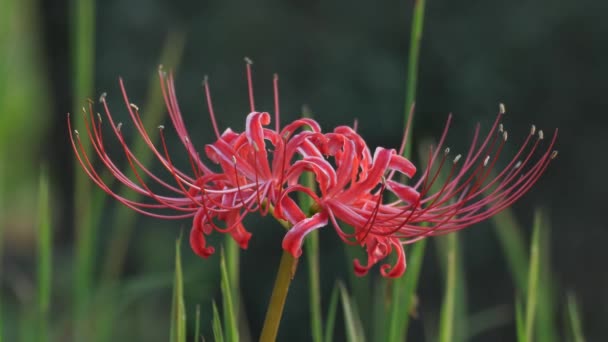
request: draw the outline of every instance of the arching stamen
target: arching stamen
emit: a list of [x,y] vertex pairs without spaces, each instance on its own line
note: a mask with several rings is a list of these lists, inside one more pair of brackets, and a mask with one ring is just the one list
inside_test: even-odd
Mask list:
[[[366,231],[364,235],[359,241],[364,242],[367,237],[372,230],[381,204],[382,202],[384,192],[386,188],[386,184],[385,179],[383,179],[376,203],[376,204],[372,212],[367,221],[361,229]],[[366,228],[369,223],[369,228],[366,230]]]
[[220,133],[218,128],[214,111],[211,97],[209,84],[207,75],[204,76],[203,85],[205,93],[208,110],[214,131],[217,139],[220,139]]
[[275,117],[275,129],[277,133],[280,131],[280,122],[279,101],[279,90],[278,83],[279,79],[278,74],[275,73],[273,76],[273,87],[274,95]]
[[252,77],[251,64],[252,66],[253,62],[250,58],[246,57],[245,56],[244,60],[246,63],[246,70],[247,76],[248,88],[250,107],[250,111],[253,112],[255,111],[254,98],[253,90]]

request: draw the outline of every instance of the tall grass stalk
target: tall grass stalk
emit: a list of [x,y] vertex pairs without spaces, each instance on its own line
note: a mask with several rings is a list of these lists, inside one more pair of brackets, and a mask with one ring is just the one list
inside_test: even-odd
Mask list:
[[195,325],[194,342],[198,342],[201,341],[200,336],[200,305],[196,305],[195,320]]
[[[91,220],[92,210],[91,187],[88,179],[77,163],[75,163],[74,227],[75,231],[74,282],[74,308],[76,335],[76,339],[83,339],[81,323],[86,320],[84,308],[89,299],[93,275],[93,262],[96,231],[95,233],[96,223]],[[71,35],[72,58],[73,63],[72,70],[73,93],[74,98],[73,109],[73,118],[75,122],[75,127],[83,127],[81,108],[86,99],[93,95],[94,77],[95,18],[95,0],[71,0]]]
[[49,334],[49,313],[51,297],[52,261],[52,238],[51,215],[49,193],[49,184],[47,172],[45,167],[43,167],[39,178],[38,209],[37,215],[38,223],[38,259],[37,263],[38,267],[37,287],[38,291],[38,341],[47,341]]
[[[406,94],[404,112],[405,118],[404,122],[406,126],[409,119],[410,121],[410,116],[414,114],[413,109],[416,97],[417,83],[418,78],[420,49],[424,23],[424,13],[426,0],[416,0],[414,3],[412,23],[410,34],[410,43],[408,59],[408,65],[406,79]],[[405,144],[404,157],[410,157],[411,155],[412,136],[411,131]]]
[[528,261],[528,250],[523,236],[521,227],[518,223],[512,210],[509,207],[502,212],[492,217],[496,233],[504,255],[507,261],[509,269],[515,282],[518,291],[525,292],[527,287]]
[[223,319],[225,336],[228,341],[239,341],[238,323],[238,319],[236,314],[231,282],[232,282],[229,273],[224,252],[222,249],[220,262],[221,282],[221,288],[223,303]]
[[342,283],[340,283],[339,288],[342,301],[342,306],[344,314],[344,318],[346,331],[347,341],[352,342],[365,342],[365,335],[362,329],[363,327],[359,315],[357,308],[353,304],[352,300],[346,289]]
[[214,337],[214,341],[217,342],[224,342],[224,335],[222,325],[221,317],[217,308],[215,301],[213,301],[212,304],[213,313],[212,324],[212,332]]
[[407,274],[396,280],[392,283],[391,304],[389,314],[389,320],[388,337],[387,341],[405,341],[409,325],[410,313],[415,303],[417,287],[427,240],[423,240],[414,244],[411,248],[407,258],[408,262]]
[[585,340],[582,330],[582,321],[580,313],[580,309],[575,297],[571,292],[567,296],[567,320],[571,336],[571,340],[574,342],[584,342]]
[[327,317],[325,323],[324,339],[322,340],[325,342],[330,342],[335,341],[333,337],[335,324],[336,312],[338,300],[339,290],[338,284],[335,284],[331,294],[327,313]]
[[454,341],[455,335],[454,329],[457,288],[458,254],[458,235],[454,233],[448,235],[445,237],[447,250],[446,255],[446,273],[444,298],[442,304],[439,328],[439,342],[447,342]]
[[559,340],[559,332],[556,323],[556,303],[555,301],[556,283],[553,277],[550,258],[551,252],[550,236],[551,232],[547,211],[539,209],[541,217],[542,227],[539,239],[539,276],[537,292],[538,296],[536,321],[535,326],[536,326],[535,341],[542,342],[551,342]]
[[533,336],[535,319],[537,307],[539,271],[539,250],[540,236],[542,221],[542,216],[541,212],[537,210],[535,213],[534,220],[533,232],[530,250],[530,263],[529,268],[527,293],[525,319],[525,333],[526,341],[533,341]]
[[[388,341],[405,341],[409,324],[409,314],[414,300],[426,244],[424,240],[415,244],[411,248],[408,257],[409,262],[407,275],[405,275],[391,283],[392,290],[391,297],[391,303],[389,308]],[[414,110],[413,110],[416,97],[420,51],[424,24],[425,0],[418,0],[414,2],[412,21],[410,33],[410,42],[406,80],[406,93],[404,109],[404,126],[410,125],[413,120]],[[413,133],[409,132],[403,153],[406,158],[411,158]]]
[[186,313],[184,299],[183,280],[183,276],[181,260],[181,242],[182,238],[181,236],[176,240],[175,247],[175,272],[173,288],[173,294],[172,301],[170,339],[171,342],[186,342]]
[[[0,217],[5,217],[4,214],[4,197],[5,185],[4,170],[1,163],[0,168]],[[4,231],[3,226],[4,225],[0,224],[0,278],[3,278],[3,271],[2,266],[3,262],[4,235]],[[4,296],[0,295],[0,342],[3,342],[4,330],[4,317],[2,309],[3,307],[3,297]],[[0,162],[4,161],[3,160],[3,156],[4,155],[0,154]],[[0,153],[2,153],[1,149]]]
[[[323,323],[321,309],[320,272],[319,243],[319,234],[318,229],[310,232],[304,243],[308,274],[309,286],[309,303],[312,339],[315,342],[322,342],[323,338]],[[315,191],[316,185],[313,172],[306,172],[302,177],[302,184],[306,187]],[[298,200],[301,207],[310,215],[310,209],[312,205],[312,199],[300,191]],[[302,111],[303,117],[312,118],[312,113],[309,108],[305,106]]]

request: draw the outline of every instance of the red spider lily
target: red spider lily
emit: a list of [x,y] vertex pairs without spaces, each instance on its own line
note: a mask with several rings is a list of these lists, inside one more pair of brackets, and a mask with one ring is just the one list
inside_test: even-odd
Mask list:
[[[121,196],[109,187],[93,166],[76,130],[70,136],[73,148],[79,162],[89,177],[102,189],[123,204],[138,212],[152,217],[169,219],[194,218],[190,236],[191,245],[196,254],[206,257],[214,253],[214,248],[207,245],[205,237],[213,231],[229,233],[242,248],[247,248],[251,234],[246,230],[241,222],[248,212],[258,211],[263,215],[267,214],[269,206],[277,201],[284,189],[285,174],[292,174],[289,163],[305,138],[321,131],[318,124],[312,120],[306,119],[297,120],[280,130],[279,121],[278,78],[274,77],[275,111],[275,130],[263,128],[271,122],[269,113],[255,111],[250,64],[248,60],[247,75],[251,113],[247,117],[245,133],[237,133],[227,129],[223,134],[219,133],[211,100],[210,90],[206,79],[204,85],[210,117],[217,140],[205,147],[206,156],[221,168],[221,172],[215,172],[202,161],[192,142],[183,120],[176,96],[172,74],[167,75],[159,68],[162,93],[173,126],[186,150],[192,169],[191,174],[176,168],[172,161],[166,145],[163,126],[159,126],[162,145],[160,149],[155,146],[142,122],[138,107],[129,101],[123,82],[119,80],[122,94],[132,120],[141,137],[163,166],[173,177],[171,182],[165,181],[151,172],[131,151],[121,132],[122,123],[115,123],[108,106],[105,93],[99,98],[112,130],[122,147],[135,179],[129,178],[112,160],[106,152],[102,137],[102,117],[98,114],[97,121],[93,114],[93,104],[90,100],[88,111],[83,108],[87,134],[95,152],[103,164],[118,181],[137,193],[149,199],[148,201],[134,201]],[[144,179],[145,175],[169,194],[161,194],[152,190]],[[266,144],[273,149],[273,157],[270,163]],[[294,206],[287,206],[286,214],[293,216]],[[310,130],[294,134],[297,130],[305,126]],[[224,221],[224,227],[220,227],[215,221]],[[68,113],[68,128],[72,131]],[[170,209],[173,213],[167,214]]]
[[[558,153],[553,150],[557,135],[557,129],[547,148],[537,154],[545,134],[533,126],[530,133],[510,161],[501,170],[494,170],[508,136],[501,123],[505,107],[501,105],[501,110],[483,141],[479,142],[479,124],[476,129],[470,148],[463,161],[461,154],[448,161],[449,148],[444,150],[443,146],[451,120],[450,116],[438,145],[430,154],[425,170],[414,185],[408,186],[395,180],[396,171],[411,178],[416,170],[412,163],[402,156],[403,143],[399,152],[377,147],[373,157],[365,142],[354,130],[347,127],[339,127],[333,132],[311,140],[315,148],[304,154],[300,163],[315,173],[320,191],[320,196],[303,187],[292,187],[282,195],[295,191],[304,191],[315,201],[317,211],[311,218],[290,220],[295,226],[287,233],[282,246],[297,258],[301,253],[303,238],[311,231],[332,223],[341,239],[350,244],[359,244],[366,247],[368,256],[367,265],[362,265],[359,260],[354,260],[354,270],[359,275],[365,275],[370,268],[393,252],[397,253],[396,265],[385,264],[381,266],[381,274],[386,277],[399,277],[405,272],[406,264],[403,246],[430,236],[439,235],[459,230],[481,221],[501,211],[523,196],[542,175],[550,162]],[[441,186],[435,186],[441,172],[445,167],[449,167]],[[396,200],[389,202],[383,201],[385,192],[391,193]],[[352,231],[343,229],[338,220],[352,227]],[[335,164],[335,168],[322,156],[331,157]],[[403,141],[407,141],[408,125]]]

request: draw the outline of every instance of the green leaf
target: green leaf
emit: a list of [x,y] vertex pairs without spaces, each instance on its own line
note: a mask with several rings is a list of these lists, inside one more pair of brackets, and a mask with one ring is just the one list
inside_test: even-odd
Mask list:
[[47,173],[44,166],[40,175],[38,201],[38,263],[38,315],[39,320],[38,335],[38,340],[43,341],[48,340],[49,314],[51,291],[52,263],[52,239],[51,216],[49,197],[49,185]]
[[542,214],[538,209],[535,213],[532,239],[530,251],[530,260],[528,278],[528,282],[525,323],[526,341],[532,341],[536,313],[539,273],[539,248],[540,234],[542,222]]
[[372,325],[373,341],[386,341],[387,329],[386,331],[387,313],[387,305],[388,283],[384,277],[380,277],[376,279],[374,286],[373,295],[374,295],[372,305]]
[[213,311],[212,328],[215,342],[222,342],[224,341],[224,337],[222,327],[222,323],[221,318],[216,305],[215,301],[214,300],[212,304],[213,308]]
[[224,329],[228,341],[239,341],[239,335],[237,321],[232,294],[231,280],[228,273],[224,252],[222,249],[220,265],[221,277],[221,288],[223,303]]
[[331,295],[328,310],[326,323],[325,327],[324,342],[330,342],[334,341],[333,337],[334,333],[335,321],[337,308],[339,289],[338,284],[335,284]]
[[171,317],[171,327],[170,342],[186,342],[186,314],[183,293],[183,278],[181,260],[181,234],[175,245],[176,250],[175,259],[175,272],[173,293]]
[[446,264],[447,268],[446,272],[445,289],[441,312],[439,328],[439,342],[449,342],[455,340],[456,334],[454,331],[456,305],[457,276],[463,276],[458,273],[458,237],[456,233],[453,233],[445,236],[447,249],[446,254]]
[[195,324],[194,342],[200,342],[200,305],[196,305]]
[[550,258],[551,253],[550,248],[550,225],[546,211],[542,211],[542,228],[539,237],[539,276],[537,292],[538,298],[535,323],[535,342],[552,342],[558,340],[560,333],[557,328],[556,323],[556,318],[555,287],[557,282],[554,281],[552,274]]
[[[410,34],[410,45],[409,49],[408,62],[406,86],[406,96],[404,112],[405,114],[405,123],[412,119],[408,116],[413,115],[413,106],[415,102],[418,76],[418,68],[421,42],[423,30],[425,5],[426,0],[416,0],[414,4],[412,23]],[[410,131],[406,143],[403,155],[407,158],[411,157],[412,135]]]
[[[312,339],[315,342],[322,342],[323,332],[321,306],[320,277],[319,240],[319,233],[316,229],[308,235],[304,242],[305,254],[307,265],[309,285],[309,303]],[[303,192],[298,192],[298,201],[300,205],[308,215],[312,215],[311,211],[311,207],[313,203],[311,198]],[[302,185],[316,192],[316,184],[313,172],[305,172],[301,177]],[[302,116],[308,118],[312,118],[312,113],[309,108],[305,106],[302,111]]]
[[582,330],[582,321],[580,315],[580,310],[575,297],[571,292],[567,296],[567,314],[569,329],[571,336],[570,340],[576,342],[584,342],[585,340]]
[[[84,309],[88,301],[93,280],[93,267],[94,263],[96,231],[97,226],[95,221],[91,219],[93,203],[91,192],[91,182],[81,169],[79,164],[75,163],[75,173],[74,224],[76,241],[75,245],[74,288],[75,322],[83,321],[86,313]],[[73,98],[74,99],[72,116],[75,128],[84,127],[83,116],[80,110],[86,99],[92,97],[94,84],[95,28],[95,5],[93,0],[84,0],[80,1],[72,1],[71,15],[72,27],[72,44]],[[76,324],[76,339],[84,339],[84,335],[80,337],[79,324]],[[85,152],[91,152],[91,145],[85,145]]]
[[518,298],[515,303],[516,326],[517,337],[517,341],[520,342],[527,342],[526,337],[525,325],[524,318],[523,310],[521,302],[522,301]]
[[[507,261],[511,273],[518,291],[525,293],[527,286],[528,258],[528,254],[521,227],[517,222],[514,214],[509,207],[502,212],[492,217],[497,237]],[[493,178],[492,174],[490,177]]]
[[339,283],[339,288],[341,296],[346,330],[347,340],[350,342],[354,342],[365,341],[365,336],[362,330],[362,326],[357,309],[352,305],[352,301],[346,289],[342,283]]
[[[372,292],[371,287],[371,277],[360,277],[355,274],[351,266],[348,273],[348,277],[353,299],[353,304],[357,307],[358,311],[366,315],[371,313],[370,309],[372,304],[371,297]],[[358,246],[352,246],[345,244],[344,249],[348,265],[352,265],[354,259],[364,260],[367,256],[365,250]],[[371,317],[366,317],[365,324],[370,324],[372,321]],[[372,327],[367,326],[368,329]]]
[[415,302],[416,291],[420,274],[426,243],[425,239],[414,244],[411,248],[408,257],[408,266],[405,274],[400,278],[393,281],[392,286],[391,302],[389,312],[389,335],[387,341],[405,341],[410,317],[409,316]]

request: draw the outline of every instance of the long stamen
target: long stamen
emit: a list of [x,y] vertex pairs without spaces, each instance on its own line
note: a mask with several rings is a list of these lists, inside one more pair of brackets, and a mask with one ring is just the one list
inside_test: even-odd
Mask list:
[[245,56],[244,60],[246,63],[246,69],[248,86],[248,90],[250,106],[250,110],[251,112],[255,112],[254,98],[253,90],[252,77],[252,73],[251,66],[253,62],[250,58],[246,57]]
[[273,87],[274,95],[275,117],[275,129],[277,133],[280,132],[280,123],[279,102],[279,90],[278,83],[279,79],[278,74],[275,73],[273,77]]
[[211,97],[209,84],[207,75],[205,75],[204,78],[203,85],[204,89],[209,113],[213,128],[217,139],[220,139],[220,133],[218,128],[214,111]]

